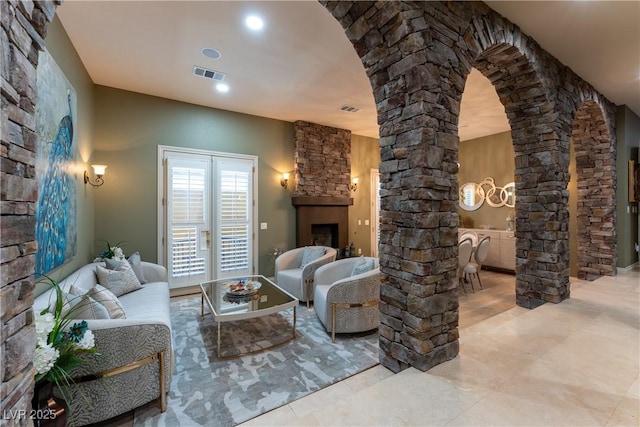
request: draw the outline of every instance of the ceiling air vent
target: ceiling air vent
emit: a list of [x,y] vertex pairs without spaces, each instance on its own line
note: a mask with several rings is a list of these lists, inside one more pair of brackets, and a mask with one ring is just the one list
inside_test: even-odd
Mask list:
[[360,108],[354,106],[346,105],[346,104],[342,106],[339,109],[342,111],[354,113],[360,111]]
[[193,75],[199,76],[218,81],[223,81],[226,75],[226,74],[218,71],[206,69],[202,67],[194,66],[193,71]]

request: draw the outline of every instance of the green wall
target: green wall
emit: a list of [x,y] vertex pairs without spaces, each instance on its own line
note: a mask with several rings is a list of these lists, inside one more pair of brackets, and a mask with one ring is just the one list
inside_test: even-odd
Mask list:
[[95,161],[108,165],[104,186],[97,189],[95,220],[95,237],[113,242],[126,239],[125,254],[138,250],[144,260],[157,261],[157,197],[158,161],[157,146],[162,145],[259,156],[258,171],[258,222],[268,224],[267,230],[258,230],[259,274],[273,275],[273,248],[278,245],[290,248],[295,245],[295,212],[288,193],[282,189],[279,183],[281,172],[293,169],[293,128],[292,123],[208,108],[96,85]]
[[91,80],[57,17],[56,16],[49,27],[45,43],[47,49],[73,87],[77,95],[77,116],[74,123],[74,135],[76,139],[76,158],[72,168],[75,174],[77,189],[77,251],[76,256],[67,263],[48,275],[55,279],[62,279],[81,266],[92,260],[93,253],[94,203],[96,192],[90,187],[85,186],[83,180],[83,171],[87,169],[92,155],[93,147],[93,111],[94,99],[93,84]]
[[[279,183],[282,172],[293,170],[293,123],[198,106],[93,84],[59,21],[56,17],[49,29],[46,44],[52,55],[74,87],[78,96],[78,164],[76,168],[78,191],[78,255],[61,269],[60,279],[92,259],[103,249],[102,238],[110,242],[127,241],[123,246],[126,254],[139,251],[144,260],[155,262],[157,257],[157,146],[161,145],[254,155],[258,157],[258,223],[268,223],[268,229],[258,231],[259,272],[268,276],[273,275],[273,249],[277,247],[287,249],[295,247],[295,213],[289,192],[282,189]],[[369,176],[371,168],[378,168],[378,140],[353,135],[352,170],[360,179],[360,189],[354,195],[353,214],[362,220],[369,219]],[[94,163],[106,163],[105,184],[97,189],[83,184],[82,172]],[[363,225],[354,230],[354,242],[367,254],[371,248]]]
[[617,111],[617,157],[616,161],[617,171],[617,187],[616,191],[617,221],[616,225],[617,235],[617,253],[618,259],[617,266],[623,268],[629,267],[639,261],[638,253],[634,246],[640,242],[638,216],[638,203],[630,204],[628,198],[628,160],[640,161],[639,153],[640,141],[640,118],[625,106],[620,106]]

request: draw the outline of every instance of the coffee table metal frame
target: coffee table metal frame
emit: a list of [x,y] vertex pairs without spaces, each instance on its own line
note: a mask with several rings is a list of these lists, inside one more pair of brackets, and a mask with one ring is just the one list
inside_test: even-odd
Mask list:
[[[206,281],[199,284],[201,292],[201,316],[204,317],[205,313],[205,300],[217,326],[217,350],[218,358],[221,358],[220,354],[221,344],[221,323],[225,322],[242,320],[260,317],[286,310],[293,307],[293,315],[292,334],[291,338],[268,347],[261,348],[250,352],[224,357],[238,357],[281,345],[296,338],[296,323],[297,315],[296,310],[299,303],[298,299],[262,275],[251,275]],[[218,312],[215,307],[220,307],[224,292],[219,287],[223,286],[227,283],[237,281],[242,279],[253,280],[261,282],[261,287],[263,294],[269,287],[271,292],[275,292],[280,294],[288,300],[272,306],[268,306],[254,310],[240,309],[236,311],[222,312]],[[247,304],[258,303],[261,297],[260,290],[250,299],[246,302]],[[215,293],[217,300],[215,305],[210,299],[210,293]],[[213,287],[218,288],[213,291]]]

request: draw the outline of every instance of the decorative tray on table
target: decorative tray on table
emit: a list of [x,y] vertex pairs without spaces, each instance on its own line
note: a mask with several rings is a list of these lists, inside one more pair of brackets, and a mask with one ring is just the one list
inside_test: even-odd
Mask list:
[[262,284],[258,281],[245,280],[241,280],[235,281],[224,284],[225,295],[224,296],[224,301],[235,302],[246,302],[252,299],[253,296],[256,295]]

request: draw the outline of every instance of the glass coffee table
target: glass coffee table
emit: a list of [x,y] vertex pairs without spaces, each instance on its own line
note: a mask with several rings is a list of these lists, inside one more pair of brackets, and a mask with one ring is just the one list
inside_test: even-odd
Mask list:
[[265,277],[260,275],[254,275],[214,280],[200,283],[202,295],[201,300],[201,315],[205,316],[205,301],[217,324],[217,354],[220,359],[221,339],[221,322],[238,321],[265,316],[293,308],[293,321],[291,338],[268,347],[233,356],[239,356],[259,351],[279,345],[296,338],[296,309],[298,305],[298,299],[282,289]]

